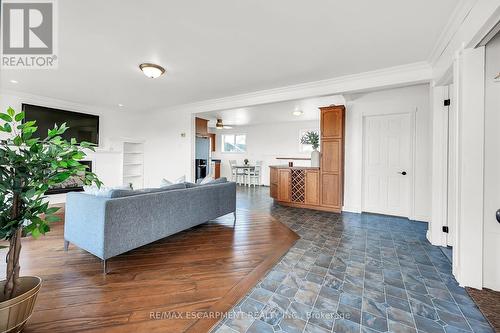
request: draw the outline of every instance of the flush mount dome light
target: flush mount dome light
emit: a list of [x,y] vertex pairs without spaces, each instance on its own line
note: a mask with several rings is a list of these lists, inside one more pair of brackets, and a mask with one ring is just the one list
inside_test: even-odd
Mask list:
[[152,78],[156,78],[160,76],[165,73],[165,69],[162,67],[158,65],[150,63],[144,63],[139,65],[139,67],[147,77]]
[[295,116],[299,116],[303,115],[303,111],[299,110],[296,110],[291,113]]

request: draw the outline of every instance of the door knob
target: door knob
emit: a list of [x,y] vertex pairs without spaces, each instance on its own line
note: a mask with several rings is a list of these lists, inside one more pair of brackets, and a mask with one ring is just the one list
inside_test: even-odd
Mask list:
[[496,212],[496,219],[500,224],[500,210],[499,208]]
[[403,172],[399,172],[400,174],[405,175],[408,173],[405,171],[401,171]]

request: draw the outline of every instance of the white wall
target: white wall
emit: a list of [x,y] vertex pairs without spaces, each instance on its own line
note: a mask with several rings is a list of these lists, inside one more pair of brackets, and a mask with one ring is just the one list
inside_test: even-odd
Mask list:
[[194,166],[193,147],[194,142],[193,133],[194,121],[192,115],[188,113],[178,113],[173,111],[169,112],[156,111],[152,114],[148,114],[144,116],[147,120],[141,121],[138,125],[145,140],[145,187],[157,187],[163,178],[170,180],[174,180],[184,175],[188,181],[192,180],[192,174]]
[[497,75],[500,70],[500,34],[486,46],[485,94],[485,144],[484,177],[484,234],[483,269],[484,273],[483,280],[484,287],[490,288],[496,290],[500,290],[500,225],[495,218],[495,211],[500,208],[500,137],[498,129],[500,122],[500,82],[494,82],[492,78]]
[[[89,152],[86,159],[92,160],[94,171],[106,186],[114,186],[121,185],[121,172],[122,156],[116,143],[121,138],[125,137],[139,139],[140,135],[135,128],[135,124],[139,123],[135,115],[122,110],[112,110],[77,104],[66,101],[54,99],[28,94],[7,92],[3,92],[0,96],[0,109],[4,112],[9,105],[17,111],[21,111],[21,104],[26,103],[80,112],[98,115],[100,116],[100,144],[96,152]],[[50,195],[50,203],[65,202],[65,194],[60,195]]]
[[[221,176],[230,178],[231,173],[229,165],[229,160],[237,160],[241,164],[246,157],[251,162],[258,160],[263,161],[263,167],[262,184],[269,185],[269,165],[280,165],[287,164],[289,161],[277,160],[276,157],[303,157],[310,158],[310,152],[300,152],[299,135],[301,130],[306,130],[310,129],[319,130],[319,119],[316,121],[300,121],[277,123],[261,124],[250,126],[239,126],[233,129],[215,130],[210,131],[216,134],[216,152],[212,153],[212,158],[222,160],[221,169]],[[225,153],[221,152],[221,134],[246,134],[247,146],[247,153]],[[294,165],[301,166],[310,166],[310,161],[294,161]]]
[[402,113],[411,113],[416,112],[416,124],[415,171],[414,210],[412,218],[423,221],[429,221],[431,213],[431,159],[432,153],[431,136],[430,98],[429,85],[420,85],[355,95],[345,98],[350,101],[346,107],[345,186],[344,210],[355,212],[360,212],[362,208],[362,154],[363,116]]

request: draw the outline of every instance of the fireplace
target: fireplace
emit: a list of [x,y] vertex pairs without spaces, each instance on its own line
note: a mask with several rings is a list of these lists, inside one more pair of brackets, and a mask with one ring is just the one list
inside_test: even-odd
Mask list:
[[[52,194],[58,194],[70,192],[75,191],[83,191],[83,186],[84,184],[83,179],[83,175],[79,174],[81,175],[76,175],[69,178],[65,181],[61,183],[55,185],[50,188],[45,194],[49,195]],[[92,171],[92,161],[80,161],[80,163],[87,166],[87,171]]]

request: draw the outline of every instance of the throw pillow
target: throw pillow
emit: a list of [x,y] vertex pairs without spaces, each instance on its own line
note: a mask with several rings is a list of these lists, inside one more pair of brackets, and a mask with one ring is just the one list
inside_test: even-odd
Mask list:
[[227,178],[226,177],[222,177],[217,179],[216,179],[210,182],[209,184],[214,184],[225,183],[227,182]]
[[160,182],[160,187],[169,186],[174,184],[178,184],[186,182],[185,181],[186,176],[182,176],[178,178],[173,182],[166,179],[162,179],[161,184]]
[[213,177],[209,176],[205,177],[200,183],[202,185],[203,185],[213,182],[215,179]]
[[90,185],[92,186],[85,186],[83,187],[84,191],[84,193],[91,195],[102,197],[111,197],[111,195],[112,191],[117,190],[131,191],[132,189],[130,185],[126,185],[113,187],[109,187],[101,186],[101,189],[94,185]]
[[[224,183],[228,182],[226,177],[222,177],[217,179],[213,179],[212,177],[207,177],[203,179],[199,179],[196,184],[187,182],[185,183],[187,188],[189,188],[206,185],[210,185]],[[207,179],[207,178],[211,178],[212,179]]]

